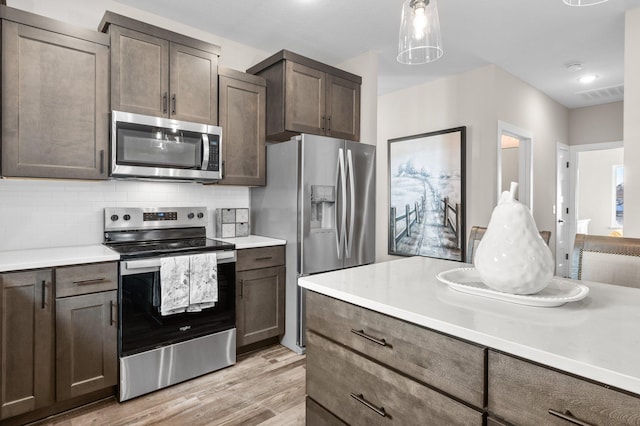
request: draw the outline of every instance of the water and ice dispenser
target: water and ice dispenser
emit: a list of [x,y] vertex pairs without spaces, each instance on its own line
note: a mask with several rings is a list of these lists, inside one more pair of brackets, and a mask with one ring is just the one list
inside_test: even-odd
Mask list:
[[335,201],[335,186],[311,185],[311,229],[334,229],[335,225],[336,204]]

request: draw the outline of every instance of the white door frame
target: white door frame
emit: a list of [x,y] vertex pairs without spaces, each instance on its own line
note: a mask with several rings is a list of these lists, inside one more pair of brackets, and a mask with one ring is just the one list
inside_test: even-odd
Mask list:
[[497,179],[496,183],[497,193],[497,199],[499,200],[502,190],[501,186],[502,176],[501,160],[502,156],[501,143],[501,137],[503,133],[520,139],[519,154],[519,185],[518,187],[519,201],[526,205],[533,211],[533,134],[529,131],[500,120],[498,120],[497,145]]
[[[555,202],[553,208],[555,223],[553,232],[555,236],[555,256],[554,260],[556,266],[555,275],[565,277],[569,277],[571,273],[571,268],[573,244],[574,236],[571,232],[571,225],[573,221],[569,212],[563,214],[562,210],[568,208],[570,212],[574,210],[571,206],[571,199],[576,197],[571,197],[571,167],[569,167],[572,161],[570,148],[568,144],[556,142],[556,186]],[[559,243],[563,239],[558,230],[560,220],[564,222],[563,226],[564,230],[564,245],[562,248]],[[566,152],[566,161],[568,165],[561,164],[559,160],[561,151]],[[563,173],[567,187],[561,188],[560,181],[561,174]],[[561,269],[557,268],[561,262],[559,260],[564,255],[568,255],[568,258],[563,259],[562,264],[565,266]],[[564,189],[562,206],[560,206],[559,194]]]

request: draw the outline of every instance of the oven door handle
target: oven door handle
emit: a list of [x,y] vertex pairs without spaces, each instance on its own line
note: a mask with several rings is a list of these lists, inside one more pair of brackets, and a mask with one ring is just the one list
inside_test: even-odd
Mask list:
[[[159,268],[161,265],[161,258],[153,258],[149,259],[144,259],[132,260],[124,261],[124,269],[129,270],[138,269]],[[217,263],[227,263],[230,261],[235,261],[235,251],[225,251],[221,252],[216,252]],[[189,255],[187,252],[183,255]],[[196,254],[195,252],[190,254]]]

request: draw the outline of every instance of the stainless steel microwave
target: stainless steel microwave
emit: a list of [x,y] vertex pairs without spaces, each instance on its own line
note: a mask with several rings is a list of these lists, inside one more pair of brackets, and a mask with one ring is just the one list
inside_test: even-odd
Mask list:
[[111,158],[111,176],[117,178],[171,179],[204,182],[222,179],[221,167],[222,157],[222,128],[215,126],[117,111],[112,111]]

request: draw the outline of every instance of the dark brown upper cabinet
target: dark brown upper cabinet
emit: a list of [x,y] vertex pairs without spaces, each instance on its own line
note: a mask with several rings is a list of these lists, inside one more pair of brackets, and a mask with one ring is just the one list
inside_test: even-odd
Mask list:
[[109,33],[111,40],[111,109],[116,110],[214,125],[218,125],[218,59],[220,52],[220,47],[110,12],[106,12],[100,25],[101,31]]
[[0,5],[0,17],[2,21],[2,156],[2,175],[8,177],[64,178],[75,179],[106,179],[108,175],[108,145],[109,111],[108,86],[109,38],[101,33],[82,29],[47,18]]
[[226,68],[219,68],[219,105],[220,125],[223,129],[223,179],[218,183],[231,185],[260,186],[265,186],[265,134],[266,96],[266,80],[261,77]]
[[264,77],[267,82],[267,141],[284,141],[300,133],[307,133],[359,141],[360,135],[360,109],[361,77],[302,56],[286,50],[283,50],[247,70],[248,73]]

